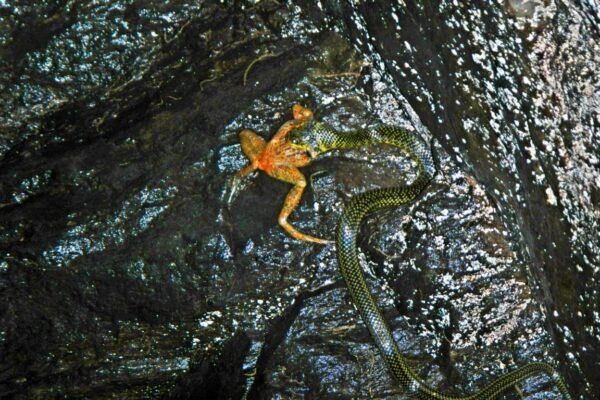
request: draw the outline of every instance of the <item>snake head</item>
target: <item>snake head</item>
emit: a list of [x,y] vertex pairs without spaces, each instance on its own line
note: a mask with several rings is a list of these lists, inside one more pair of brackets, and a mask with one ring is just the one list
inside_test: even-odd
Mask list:
[[314,123],[306,123],[290,132],[287,138],[288,142],[294,147],[299,148],[306,151],[310,154],[311,158],[317,157],[322,151],[318,138],[314,130]]

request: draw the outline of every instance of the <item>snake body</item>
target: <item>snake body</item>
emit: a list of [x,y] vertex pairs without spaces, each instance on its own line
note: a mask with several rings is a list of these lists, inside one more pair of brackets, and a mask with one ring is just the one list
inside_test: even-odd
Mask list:
[[374,144],[388,144],[398,147],[417,164],[419,175],[410,185],[372,190],[354,196],[344,208],[337,226],[335,242],[338,262],[340,270],[356,307],[394,378],[417,399],[426,400],[492,400],[534,374],[548,374],[552,378],[564,399],[571,399],[563,380],[552,366],[544,362],[528,363],[494,380],[477,393],[464,396],[454,396],[441,393],[424,382],[410,366],[398,347],[387,323],[368,287],[360,264],[357,241],[360,225],[367,214],[375,210],[387,207],[397,207],[411,202],[423,191],[435,174],[435,165],[430,151],[425,144],[407,130],[394,126],[380,125],[372,128],[341,132],[321,122],[313,121],[304,127],[291,133],[289,139],[291,143],[308,151],[312,157],[331,150],[354,148]]

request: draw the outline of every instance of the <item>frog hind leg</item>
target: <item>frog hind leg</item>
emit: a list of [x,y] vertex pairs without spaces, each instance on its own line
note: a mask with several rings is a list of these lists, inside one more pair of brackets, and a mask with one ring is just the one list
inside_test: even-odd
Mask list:
[[289,235],[296,239],[321,244],[328,244],[333,242],[302,233],[292,226],[287,220],[290,214],[297,208],[307,183],[305,178],[297,168],[293,167],[280,167],[271,171],[270,175],[277,179],[294,184],[294,187],[290,190],[285,199],[281,210],[278,217],[278,223]]
[[230,206],[237,194],[241,179],[252,173],[259,168],[259,160],[266,147],[266,141],[253,131],[248,129],[243,129],[239,135],[242,150],[250,162],[247,166],[244,167],[235,174],[230,184],[224,197],[227,205]]
[[267,146],[265,140],[252,130],[244,129],[239,133],[242,150],[250,162],[250,164],[239,171],[237,175],[246,176],[258,168],[259,158]]

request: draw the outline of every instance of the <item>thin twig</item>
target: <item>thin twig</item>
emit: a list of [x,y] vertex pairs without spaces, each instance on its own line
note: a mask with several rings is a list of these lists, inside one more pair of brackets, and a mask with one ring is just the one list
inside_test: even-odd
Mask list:
[[244,73],[243,78],[243,86],[246,86],[247,80],[248,75],[251,69],[256,63],[261,61],[267,58],[275,57],[279,55],[279,53],[275,54],[270,52],[266,52],[268,53],[263,54],[256,58],[249,64]]

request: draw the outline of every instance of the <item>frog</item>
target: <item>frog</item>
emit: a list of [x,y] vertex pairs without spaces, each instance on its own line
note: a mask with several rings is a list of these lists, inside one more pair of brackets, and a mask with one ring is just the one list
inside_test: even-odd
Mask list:
[[299,104],[293,104],[292,110],[293,119],[285,122],[268,142],[252,129],[244,129],[239,134],[241,149],[250,163],[238,171],[235,178],[240,179],[245,177],[258,170],[276,179],[294,185],[285,198],[277,220],[279,225],[294,239],[324,245],[332,243],[332,241],[320,238],[301,232],[292,225],[288,220],[293,211],[297,208],[307,185],[307,180],[299,168],[309,165],[314,159],[310,152],[291,143],[288,139],[290,132],[306,126],[313,119],[313,111]]

